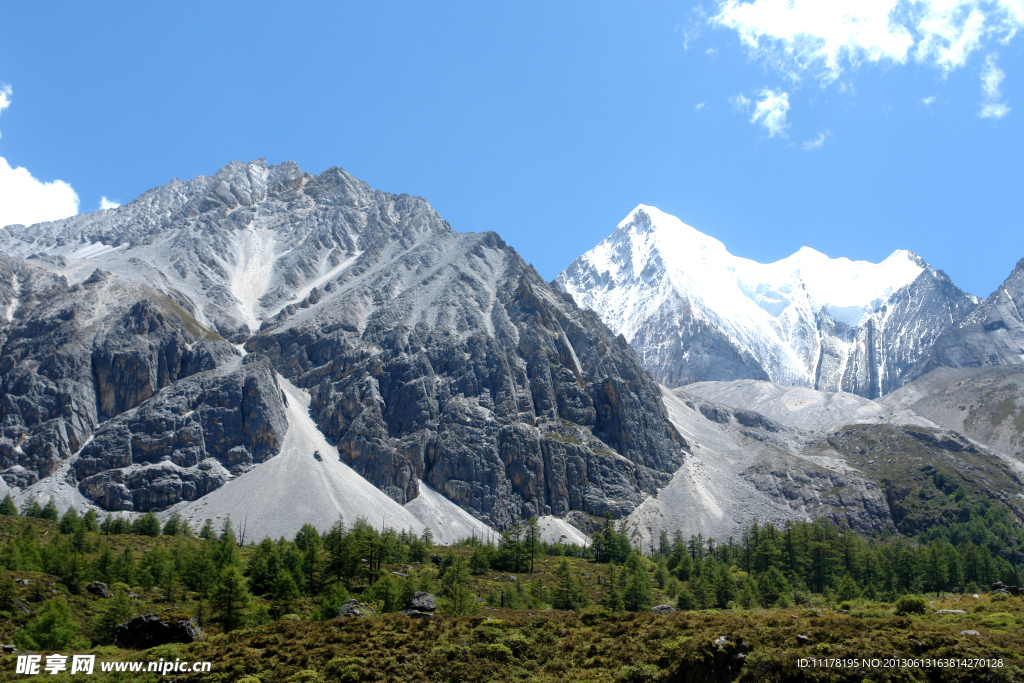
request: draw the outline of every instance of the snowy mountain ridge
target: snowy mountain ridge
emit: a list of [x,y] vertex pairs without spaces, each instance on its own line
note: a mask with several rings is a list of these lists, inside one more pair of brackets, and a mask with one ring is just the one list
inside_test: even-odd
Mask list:
[[[897,326],[896,343],[913,346],[920,335],[920,321],[894,320],[892,316],[918,318],[923,301],[904,301],[902,307],[893,303],[915,283],[934,290],[925,280],[949,281],[911,252],[899,249],[879,264],[827,256],[808,247],[774,263],[763,264],[731,254],[722,243],[654,207],[639,205],[598,245],[578,258],[556,280],[582,307],[594,309],[612,329],[624,335],[658,379],[671,387],[695,381],[749,378],[831,390],[852,390],[865,395],[880,394],[897,378],[888,376],[895,370],[869,358],[879,330]],[[977,299],[956,290],[954,308],[977,305]],[[945,324],[953,323],[950,311],[934,311],[947,314]]]

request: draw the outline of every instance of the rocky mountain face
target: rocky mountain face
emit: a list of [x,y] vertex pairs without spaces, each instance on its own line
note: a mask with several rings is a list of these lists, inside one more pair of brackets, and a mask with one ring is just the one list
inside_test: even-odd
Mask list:
[[939,367],[987,367],[1024,364],[1024,258],[1016,264],[1014,270],[995,292],[979,306],[960,318],[931,344],[927,354],[917,365],[911,374],[913,378],[920,377]]
[[70,286],[66,278],[17,260],[4,258],[5,273],[14,277],[12,288],[19,295],[8,305],[12,315],[3,331],[0,352],[0,467],[8,484],[24,486],[53,473],[59,464],[84,447],[104,421],[140,404],[182,378],[209,371],[237,354],[227,343],[214,339],[185,316],[179,315],[181,308],[165,295],[98,270],[81,282]]
[[910,252],[897,252],[880,264],[829,258],[808,248],[776,263],[762,264],[730,255],[724,245],[652,207],[639,206],[602,243],[573,262],[556,281],[584,307],[594,309],[612,329],[625,335],[649,371],[666,386],[675,387],[695,382],[752,379],[830,391],[845,391],[869,398],[883,395],[909,381],[941,335],[979,306],[976,299],[956,288],[944,273],[934,270]]
[[665,483],[682,462],[689,446],[668,420],[657,388],[624,339],[543,280],[494,234],[455,233],[422,198],[379,192],[337,168],[312,177],[291,162],[271,167],[261,161],[229,164],[213,176],[169,183],[120,208],[32,226],[9,226],[0,230],[0,285],[0,302],[8,310],[0,354],[1,475],[9,485],[22,486],[59,471],[84,495],[107,509],[148,510],[196,499],[276,455],[288,428],[280,376],[309,392],[310,414],[345,462],[401,504],[417,498],[422,481],[486,522],[502,527],[521,516],[570,513],[623,516]]

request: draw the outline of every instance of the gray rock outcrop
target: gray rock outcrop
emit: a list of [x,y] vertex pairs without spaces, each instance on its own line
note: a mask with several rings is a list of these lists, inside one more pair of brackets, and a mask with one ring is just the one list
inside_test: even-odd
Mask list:
[[282,394],[268,359],[250,354],[239,370],[224,375],[216,371],[194,375],[178,382],[147,402],[106,421],[72,465],[70,475],[77,481],[80,492],[109,510],[144,511],[166,507],[182,500],[193,500],[223,485],[229,477],[278,453],[287,427]]
[[421,612],[432,612],[436,610],[436,601],[435,596],[427,592],[417,592],[407,601],[406,610],[415,610]]
[[365,617],[376,615],[372,607],[355,599],[351,599],[342,605],[336,618],[341,619]]
[[189,643],[204,639],[196,618],[182,612],[175,611],[156,614],[150,614],[136,617],[115,627],[114,634],[114,642],[119,647],[129,649],[145,649],[171,643]]

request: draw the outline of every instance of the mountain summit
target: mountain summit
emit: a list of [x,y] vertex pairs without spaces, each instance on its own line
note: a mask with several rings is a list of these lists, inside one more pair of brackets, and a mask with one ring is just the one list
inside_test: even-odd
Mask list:
[[831,391],[840,390],[875,398],[903,384],[912,368],[945,330],[979,304],[977,299],[957,289],[941,271],[936,271],[914,254],[900,249],[879,264],[830,258],[807,247],[780,261],[764,264],[732,255],[721,242],[654,208],[642,205],[633,210],[607,239],[575,260],[556,280],[584,308],[593,308],[612,329],[623,334],[658,380],[671,387],[706,380],[758,379]]
[[578,514],[624,516],[668,481],[687,453],[687,444],[669,422],[659,391],[624,340],[544,280],[494,233],[455,233],[423,198],[377,191],[337,167],[312,177],[290,162],[271,167],[263,160],[230,163],[213,176],[170,182],[119,208],[43,224],[0,228],[0,287],[0,311],[7,312],[0,333],[0,474],[9,486],[26,487],[58,479],[107,510],[145,511],[197,500],[223,488],[260,492],[264,514],[305,487],[310,499],[326,501],[315,524],[333,522],[344,490],[325,483],[354,475],[339,460],[388,495],[396,506],[415,503],[430,509],[443,495],[488,524],[502,527],[521,517]]

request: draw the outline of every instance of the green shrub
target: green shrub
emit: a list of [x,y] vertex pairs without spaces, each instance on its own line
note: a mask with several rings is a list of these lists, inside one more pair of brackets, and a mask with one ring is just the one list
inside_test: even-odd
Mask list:
[[919,614],[925,614],[928,605],[924,599],[918,596],[904,595],[897,600],[895,606],[896,615]]
[[359,681],[361,677],[361,669],[365,667],[366,663],[366,659],[361,657],[345,656],[332,658],[327,664],[326,671],[331,680],[346,683]]
[[653,683],[660,680],[660,670],[655,666],[646,664],[623,667],[616,675],[614,681],[617,683]]
[[487,658],[495,661],[506,662],[513,659],[513,651],[507,646],[500,643],[494,643],[486,645],[484,653]]

